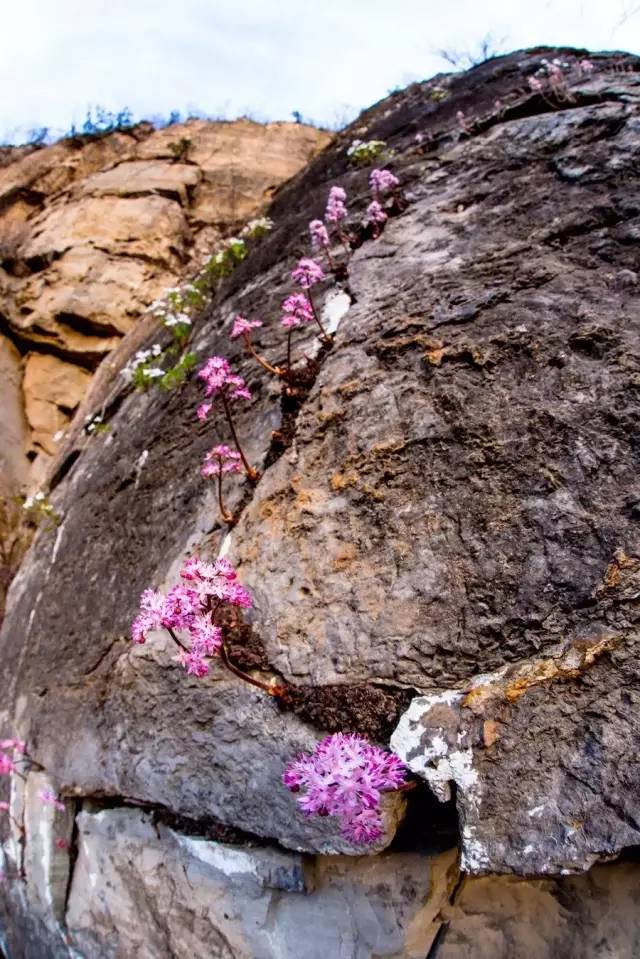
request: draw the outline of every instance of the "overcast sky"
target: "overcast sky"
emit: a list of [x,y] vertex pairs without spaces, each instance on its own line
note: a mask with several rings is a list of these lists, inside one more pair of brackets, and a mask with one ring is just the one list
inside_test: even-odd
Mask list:
[[113,112],[129,106],[137,117],[193,110],[226,118],[249,112],[258,119],[290,119],[293,110],[324,124],[334,124],[386,95],[389,90],[448,68],[436,52],[443,47],[473,51],[488,33],[502,52],[539,44],[583,46],[593,49],[624,49],[640,54],[640,0],[444,0],[236,0],[0,0],[2,30],[0,36],[0,139],[17,141],[24,130],[44,126],[60,130],[83,120],[88,104],[99,104]]

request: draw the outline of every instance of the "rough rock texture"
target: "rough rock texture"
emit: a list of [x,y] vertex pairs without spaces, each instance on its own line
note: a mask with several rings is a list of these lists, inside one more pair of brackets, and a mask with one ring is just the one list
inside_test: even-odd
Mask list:
[[[50,361],[54,356],[80,369],[69,374],[70,383],[96,366],[134,324],[151,302],[177,279],[196,270],[217,241],[262,209],[276,188],[308,162],[329,141],[329,134],[304,125],[281,123],[262,125],[245,120],[224,123],[195,120],[156,131],[148,124],[96,138],[71,138],[41,149],[8,151],[0,164],[0,327],[23,352],[37,347]],[[35,479],[42,474],[43,461],[52,453],[52,437],[75,410],[65,403],[66,383],[58,402],[43,417],[29,410],[30,393],[26,390],[27,417],[31,425],[30,448],[41,454]],[[46,371],[42,372],[38,388],[48,390]]]
[[[339,720],[341,699],[334,687],[369,689],[387,723],[393,701],[406,709],[391,742],[442,801],[454,793],[459,814],[461,865],[466,874],[501,873],[532,877],[466,880],[449,906],[451,870],[429,891],[429,855],[442,822],[419,788],[409,798],[408,827],[396,838],[424,867],[424,892],[402,879],[399,894],[381,894],[392,932],[382,938],[380,911],[371,926],[344,912],[344,901],[369,901],[359,869],[404,875],[396,848],[358,863],[338,857],[326,869],[342,876],[340,921],[320,900],[312,916],[326,917],[314,938],[301,907],[295,955],[426,956],[432,947],[424,926],[414,950],[409,933],[418,901],[439,929],[434,945],[446,956],[634,956],[639,940],[633,862],[594,867],[588,875],[559,879],[640,844],[637,597],[640,566],[638,459],[635,426],[640,411],[637,265],[640,60],[625,56],[595,57],[594,75],[581,76],[570,52],[569,90],[561,96],[531,94],[526,80],[550,51],[530,51],[489,62],[464,75],[412,86],[369,111],[279,193],[269,211],[277,227],[223,285],[197,325],[194,345],[200,357],[223,351],[250,382],[255,397],[236,418],[248,455],[264,472],[254,491],[229,484],[229,502],[241,512],[230,537],[217,519],[214,495],[199,476],[199,462],[214,437],[229,439],[224,424],[193,421],[200,390],[193,378],[179,392],[135,394],[123,389],[110,405],[110,433],[67,443],[56,461],[52,499],[63,520],[54,535],[39,534],[11,589],[0,645],[6,716],[65,795],[82,803],[80,869],[113,875],[86,904],[74,900],[75,874],[65,920],[90,958],[138,949],[139,931],[117,920],[138,910],[136,873],[108,861],[111,854],[129,863],[128,841],[149,850],[149,873],[160,875],[186,831],[176,824],[157,849],[145,817],[106,809],[134,803],[247,831],[243,849],[256,839],[308,851],[340,848],[300,815],[276,782],[285,760]],[[173,583],[182,558],[193,550],[214,557],[222,547],[257,600],[251,613],[254,665],[309,693],[315,709],[287,711],[218,671],[199,683],[178,672],[160,636],[133,650],[126,636],[143,587]],[[276,319],[294,258],[307,250],[306,224],[323,209],[328,186],[338,181],[348,190],[357,244],[346,281],[326,283],[317,300],[336,333],[333,348],[318,356],[318,376],[297,413],[227,337],[233,312],[258,313],[266,322],[256,343],[272,363],[283,359],[283,338]],[[353,137],[386,139],[407,200],[376,240],[360,225],[368,199],[367,171],[349,168],[346,151]],[[239,892],[229,919],[214,912],[187,948],[203,955],[197,936],[213,926],[219,953],[291,955],[285,915],[271,909],[259,947],[244,939],[249,893]],[[142,923],[167,955],[178,949],[161,881],[153,878]],[[257,852],[249,869],[263,877],[265,860]],[[311,335],[295,349],[318,355]],[[176,906],[180,928],[196,925]],[[358,726],[358,717],[344,708],[345,726]],[[93,915],[102,940],[90,941]]]
[[27,471],[26,451],[28,431],[21,394],[21,385],[22,375],[20,354],[10,341],[0,335],[0,377],[2,384],[3,415],[0,424],[0,494],[17,491],[25,480]]

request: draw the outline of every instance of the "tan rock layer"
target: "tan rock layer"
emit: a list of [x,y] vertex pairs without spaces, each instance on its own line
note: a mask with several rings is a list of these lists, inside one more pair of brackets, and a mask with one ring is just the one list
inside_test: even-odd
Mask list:
[[25,365],[23,400],[30,435],[6,436],[10,449],[4,455],[14,461],[28,451],[39,456],[38,475],[42,475],[42,459],[55,451],[54,434],[63,430],[90,382],[90,373],[139,319],[148,305],[177,280],[196,271],[217,240],[260,211],[278,186],[305,165],[330,140],[329,134],[301,124],[281,123],[262,125],[246,120],[222,123],[194,120],[155,131],[149,124],[90,140],[68,139],[42,149],[5,151],[0,159],[0,322],[21,352],[36,348],[42,357],[30,356]]

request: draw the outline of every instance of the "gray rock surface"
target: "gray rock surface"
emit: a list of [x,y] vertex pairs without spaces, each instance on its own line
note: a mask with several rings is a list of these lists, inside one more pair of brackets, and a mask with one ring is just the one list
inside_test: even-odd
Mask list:
[[[70,894],[67,917],[70,941],[84,955],[110,959],[130,954],[149,959],[172,955],[178,959],[211,956],[222,959],[295,959],[302,955],[311,959],[370,959],[401,954],[410,923],[425,909],[433,871],[420,855],[411,854],[306,862],[299,855],[268,849],[244,849],[180,835],[166,829],[155,830],[145,813],[121,809],[79,814],[79,857]],[[429,948],[428,932],[420,945]]]
[[[164,921],[169,901],[157,877],[190,830],[179,823],[158,849],[147,816],[162,812],[219,822],[298,850],[341,852],[332,824],[303,819],[279,781],[285,761],[339,721],[352,690],[411,704],[392,742],[442,800],[455,782],[464,870],[542,877],[584,870],[639,843],[637,616],[640,496],[635,427],[640,412],[637,255],[638,60],[600,57],[590,79],[572,74],[570,94],[556,103],[531,94],[526,82],[544,54],[534,51],[492,61],[467,74],[438,81],[448,95],[434,97],[434,83],[413,86],[369,111],[278,195],[269,212],[277,226],[221,288],[194,331],[199,358],[223,351],[251,384],[255,399],[239,411],[237,427],[262,478],[254,490],[230,489],[229,501],[242,513],[229,540],[198,466],[212,439],[230,439],[222,422],[196,424],[193,412],[202,392],[194,379],[178,392],[120,393],[109,414],[110,431],[67,448],[54,477],[52,500],[63,521],[53,536],[39,534],[12,586],[0,641],[0,675],[8,716],[65,795],[86,803],[149,806],[136,825],[113,826],[132,814],[85,805],[86,847],[75,868],[114,876],[85,903],[78,901],[76,869],[67,906],[91,959],[150,942],[162,956],[183,947]],[[223,544],[254,595],[252,665],[297,687],[302,707],[290,712],[217,671],[203,682],[185,678],[158,637],[136,650],[126,637],[143,587],[172,583],[182,558],[193,550],[214,558]],[[427,852],[410,853],[427,886],[389,885],[384,871],[397,852],[359,859],[316,860],[347,919],[310,892],[290,892],[268,915],[260,947],[282,955],[426,956],[431,943],[408,904],[422,901],[432,923],[448,922],[449,869],[431,908]],[[357,241],[347,280],[326,283],[317,299],[336,327],[336,338],[295,418],[271,383],[227,339],[233,312],[259,314],[266,322],[255,342],[271,361],[283,360],[277,316],[292,264],[307,248],[307,221],[321,212],[329,184],[347,187]],[[633,955],[638,929],[628,897],[620,897],[623,922],[609,922],[619,881],[582,879],[553,880],[541,902],[569,902],[551,916],[543,938],[568,956],[600,956],[600,939],[569,936],[567,924],[603,921],[605,948]],[[454,914],[442,946],[472,957],[474,929],[510,959],[538,941],[534,919],[514,927],[514,901],[535,901],[540,884],[487,879],[495,912]],[[408,201],[376,240],[361,229],[369,171],[349,168],[346,150],[355,137],[387,139]],[[416,789],[402,843],[414,850],[434,843],[439,818]],[[138,843],[155,883],[135,924],[140,879],[129,873],[127,843]],[[255,947],[234,942],[242,924],[212,918],[219,954]],[[177,920],[195,956],[208,927],[182,911]],[[309,928],[303,953],[292,953],[293,931]],[[458,109],[473,117],[469,135],[460,135]],[[605,875],[630,877],[636,866],[624,863]],[[303,703],[323,697],[311,724]],[[301,353],[315,350],[311,336],[295,345]],[[90,940],[94,912],[102,940]],[[244,888],[238,915],[252,898]]]

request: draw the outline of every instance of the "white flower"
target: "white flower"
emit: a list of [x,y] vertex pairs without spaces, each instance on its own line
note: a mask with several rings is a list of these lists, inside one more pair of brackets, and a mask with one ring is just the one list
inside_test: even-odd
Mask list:
[[164,371],[160,368],[155,367],[151,367],[145,371],[146,375],[151,378],[155,378],[164,376]]

